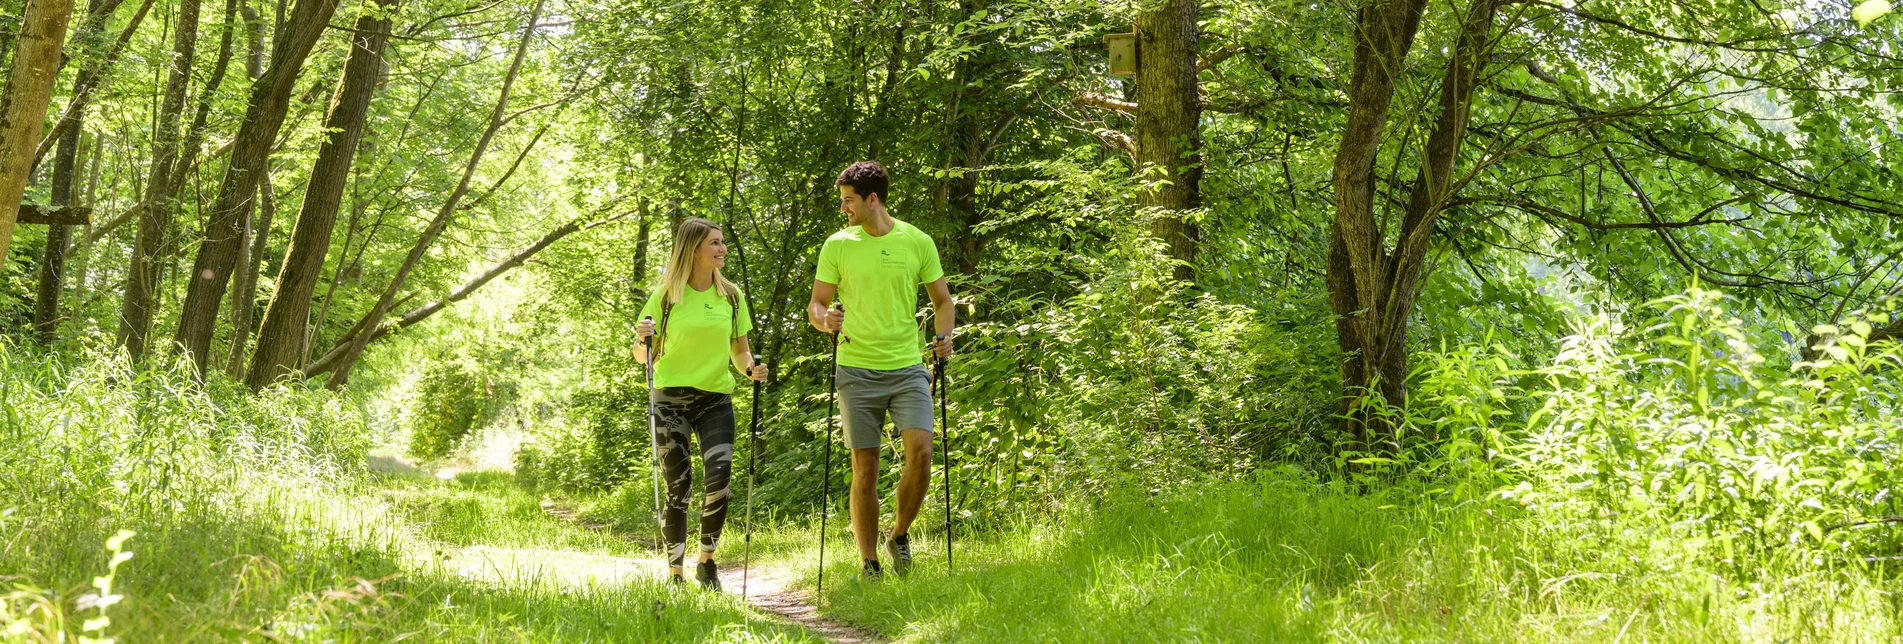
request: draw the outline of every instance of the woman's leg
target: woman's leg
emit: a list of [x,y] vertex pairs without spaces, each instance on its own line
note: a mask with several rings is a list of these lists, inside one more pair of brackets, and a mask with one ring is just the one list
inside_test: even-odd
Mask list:
[[684,565],[686,518],[686,511],[691,493],[692,471],[689,449],[692,415],[691,400],[662,388],[649,392],[654,397],[655,439],[661,462],[666,489],[662,534],[671,574],[680,576]]
[[730,475],[734,449],[735,417],[730,395],[721,394],[714,397],[696,420],[694,427],[700,444],[704,474],[704,492],[700,523],[700,562],[712,561],[726,520],[730,498]]

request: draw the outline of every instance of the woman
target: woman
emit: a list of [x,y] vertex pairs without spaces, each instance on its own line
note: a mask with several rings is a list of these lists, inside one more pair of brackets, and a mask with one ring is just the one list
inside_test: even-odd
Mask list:
[[[653,294],[642,309],[637,341],[643,343],[656,335],[652,370],[655,389],[649,392],[654,408],[655,439],[667,487],[663,526],[672,583],[684,584],[685,524],[691,485],[690,438],[698,437],[705,475],[703,508],[700,514],[700,556],[695,578],[706,588],[719,588],[713,556],[727,515],[735,426],[731,395],[736,386],[728,362],[755,381],[767,379],[767,367],[753,363],[747,337],[751,325],[745,298],[737,287],[721,275],[727,250],[722,231],[711,221],[691,217],[682,223],[675,237],[672,253]],[[650,357],[637,346],[636,360],[645,365]]]

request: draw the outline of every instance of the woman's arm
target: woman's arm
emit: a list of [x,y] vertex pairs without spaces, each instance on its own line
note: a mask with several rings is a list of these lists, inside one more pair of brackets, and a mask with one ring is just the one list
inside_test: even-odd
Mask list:
[[747,336],[743,336],[733,339],[730,343],[730,361],[734,367],[753,380],[764,382],[768,375],[766,365],[754,363]]

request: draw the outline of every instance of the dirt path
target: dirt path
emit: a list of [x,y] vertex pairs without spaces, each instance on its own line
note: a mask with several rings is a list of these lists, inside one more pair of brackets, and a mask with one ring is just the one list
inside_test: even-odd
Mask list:
[[[538,570],[556,570],[564,577],[586,577],[597,582],[665,574],[665,563],[658,559],[635,559],[559,551],[537,551],[480,547],[459,549],[447,563],[460,574],[474,578],[490,578],[530,566]],[[785,570],[755,565],[746,574],[744,600],[757,609],[803,629],[827,642],[881,644],[888,641],[869,631],[821,616],[811,594],[796,587],[797,576]],[[471,466],[459,463],[424,468],[398,455],[371,455],[368,464],[372,471],[425,474],[446,480]],[[613,531],[611,526],[584,518],[572,508],[545,501],[540,506],[551,517],[592,530],[609,532],[657,551],[660,545],[650,538]],[[722,591],[740,596],[743,584],[743,569],[729,566],[720,572]]]
[[[785,571],[755,565],[749,575],[746,600],[753,606],[781,617],[804,628],[815,635],[830,642],[847,643],[882,643],[887,641],[873,633],[821,616],[809,593],[794,588],[794,577]],[[740,594],[742,571],[737,568],[722,570],[720,577],[723,589],[731,593]]]
[[[882,644],[887,641],[872,632],[824,617],[819,612],[810,593],[796,588],[796,576],[784,570],[754,565],[746,574],[746,601],[754,607],[805,629],[817,637],[829,642],[844,643]],[[610,530],[608,525],[583,519],[576,510],[544,501],[542,507],[550,516],[577,524],[592,530]],[[727,567],[720,571],[721,586],[724,592],[741,595],[743,568]],[[656,543],[623,533],[616,533],[621,537],[641,542],[650,547],[658,547]]]

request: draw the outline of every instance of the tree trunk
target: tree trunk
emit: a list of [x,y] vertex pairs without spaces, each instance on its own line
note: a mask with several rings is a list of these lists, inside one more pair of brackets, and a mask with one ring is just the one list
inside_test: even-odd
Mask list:
[[396,12],[397,0],[373,0],[376,8],[359,16],[350,39],[352,44],[325,125],[326,136],[320,146],[276,286],[259,331],[257,347],[245,381],[254,391],[292,372],[302,359],[314,291],[323,271],[344,189],[365,124],[371,99],[381,78],[383,53],[391,31],[391,18]]
[[255,315],[256,288],[263,269],[263,256],[269,245],[269,234],[274,221],[276,211],[273,187],[268,173],[260,185],[258,209],[255,219],[246,223],[247,244],[238,263],[239,271],[231,312],[233,331],[227,351],[225,371],[233,380],[243,380],[246,363],[246,352]]
[[1476,0],[1464,17],[1456,47],[1442,80],[1438,115],[1423,151],[1393,248],[1387,249],[1386,234],[1375,222],[1373,173],[1397,82],[1396,71],[1402,69],[1423,15],[1424,0],[1402,0],[1383,5],[1364,5],[1357,13],[1354,68],[1350,86],[1348,124],[1334,163],[1335,215],[1326,281],[1335,315],[1342,360],[1344,428],[1356,438],[1358,449],[1389,452],[1399,449],[1393,420],[1360,406],[1363,399],[1377,395],[1386,405],[1406,406],[1407,324],[1426,272],[1426,257],[1438,216],[1452,196],[1453,174],[1468,121],[1473,90],[1487,59],[1495,0]]
[[650,283],[647,279],[649,247],[651,240],[651,222],[649,214],[649,202],[646,196],[637,196],[637,206],[638,228],[632,277],[631,295],[634,299],[634,310],[638,313],[648,297]]
[[[83,82],[76,79],[72,96],[60,115],[35,147],[34,165],[40,164],[60,138],[64,137],[67,130],[78,127],[80,116],[88,106],[96,85],[117,60],[151,8],[154,0],[145,0],[111,47],[97,60],[89,60],[80,73],[86,75]],[[86,19],[77,30],[73,50],[91,49],[97,45],[94,41],[103,30],[122,0],[103,0],[89,5]]]
[[159,285],[168,251],[174,210],[171,188],[179,144],[180,122],[195,54],[199,0],[180,0],[171,67],[160,112],[150,168],[121,310],[117,340],[133,360],[142,361],[149,351],[149,336],[156,308]]
[[[55,224],[49,226],[44,254],[38,275],[38,290],[33,321],[38,339],[43,345],[51,345],[56,338],[59,319],[59,300],[63,288],[67,245],[70,239],[72,226]],[[55,206],[64,206],[72,203],[73,181],[81,130],[76,126],[60,139],[56,156],[51,188],[51,203]]]
[[[242,217],[240,253],[234,275],[233,295],[230,299],[228,313],[231,333],[224,362],[224,373],[233,380],[242,380],[244,373],[244,362],[254,315],[256,287],[261,256],[268,243],[269,231],[268,210],[256,208],[254,201],[247,203]],[[260,190],[271,181],[267,168],[267,175],[261,183]]]
[[188,356],[200,378],[204,374],[220,308],[243,242],[238,225],[247,201],[257,194],[273,143],[284,119],[297,76],[336,8],[338,0],[298,0],[281,39],[275,41],[268,70],[254,85],[209,220],[193,266],[175,340]]
[[226,0],[221,25],[219,49],[211,75],[198,92],[195,111],[179,154],[179,160],[174,166],[180,169],[174,172],[174,189],[184,182],[179,178],[189,176],[200,163],[201,150],[207,129],[209,115],[218,91],[228,71],[232,55],[234,32],[238,25],[237,0]]
[[4,96],[0,96],[0,263],[4,260],[10,245],[19,207],[33,166],[33,154],[38,143],[61,59],[61,52],[72,7],[71,0],[28,0],[23,12],[20,33],[13,58],[13,64]]
[[1162,210],[1152,225],[1152,233],[1167,245],[1169,256],[1178,263],[1173,274],[1178,280],[1193,281],[1198,229],[1183,217],[1201,206],[1200,183],[1203,171],[1200,129],[1201,104],[1198,92],[1197,75],[1199,14],[1197,0],[1168,0],[1139,15],[1137,22],[1138,62],[1136,124],[1139,181],[1146,187],[1138,193],[1138,206]]
[[[475,172],[494,135],[506,121],[505,114],[512,87],[518,76],[539,21],[545,0],[538,0],[531,12],[511,65],[503,82],[487,128],[478,140],[456,188],[450,193],[436,215],[415,242],[386,289],[364,320],[369,324],[360,324],[359,328],[375,328],[391,308],[407,277],[453,217],[461,200],[467,193]],[[350,371],[374,333],[362,333],[346,343],[325,385],[332,389],[339,389],[347,383]]]
[[[59,317],[59,301],[63,290],[68,246],[71,236],[71,225],[49,225],[45,248],[38,274],[38,287],[33,323],[41,344],[49,345],[55,340]],[[83,110],[75,117],[76,123],[60,136],[51,185],[51,203],[56,206],[70,205],[73,201],[73,184],[83,125]],[[96,0],[89,5],[87,16],[73,38],[77,50],[90,47],[121,0]],[[88,60],[87,65],[75,75],[73,96],[78,97],[91,83],[100,63]]]
[[248,3],[239,8],[246,24],[247,46],[247,77],[254,79],[262,77],[265,52],[265,29],[259,14]]
[[[244,232],[248,241],[242,247],[244,254],[237,264],[240,270],[231,312],[232,337],[228,347],[225,369],[227,376],[234,380],[243,380],[246,352],[254,313],[257,281],[260,275],[264,251],[268,248],[269,236],[275,213],[274,189],[268,165],[260,183],[255,217],[251,207],[246,207]],[[255,11],[247,5],[239,8],[244,18],[248,36],[247,76],[254,81],[262,75],[262,26]]]

